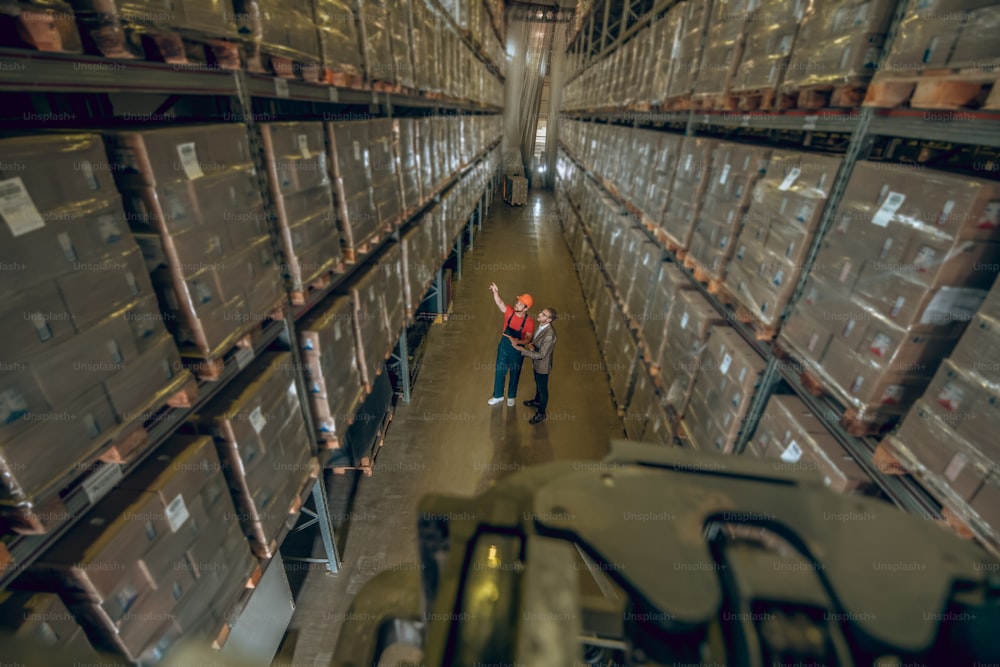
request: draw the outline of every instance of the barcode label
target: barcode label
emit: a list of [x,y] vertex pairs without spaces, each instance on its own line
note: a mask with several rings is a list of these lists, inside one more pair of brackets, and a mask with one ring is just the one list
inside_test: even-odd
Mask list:
[[0,182],[0,214],[7,224],[13,236],[17,237],[45,227],[45,222],[26,189],[20,177],[16,177],[11,179]]
[[905,195],[900,193],[891,191],[882,205],[872,219],[872,223],[882,227],[887,227],[893,216],[901,206],[905,200]]
[[801,169],[797,167],[794,167],[779,186],[779,191],[787,191],[795,182],[801,173]]
[[193,180],[204,176],[197,157],[196,146],[194,142],[177,145],[177,149],[181,162],[181,166],[189,180]]
[[725,185],[727,181],[730,170],[730,166],[727,162],[723,167],[719,182],[720,184]]
[[174,534],[180,529],[190,516],[182,495],[178,494],[170,503],[165,510],[166,517],[171,530]]
[[730,354],[725,354],[722,362],[720,365],[720,371],[723,375],[727,373],[732,363],[732,358]]
[[354,157],[357,162],[362,160],[360,141],[353,141],[353,145]]
[[300,153],[303,158],[307,160],[311,158],[311,153],[309,149],[308,142],[308,136],[304,134],[297,135],[297,140]]

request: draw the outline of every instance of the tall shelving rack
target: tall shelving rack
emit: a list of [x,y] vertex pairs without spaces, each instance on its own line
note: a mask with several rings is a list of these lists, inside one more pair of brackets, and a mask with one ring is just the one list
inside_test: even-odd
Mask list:
[[[855,163],[876,155],[892,143],[907,139],[926,143],[941,142],[1000,149],[1000,113],[968,111],[952,113],[873,109],[869,107],[846,109],[736,112],[704,111],[654,111],[623,107],[562,111],[563,119],[649,129],[691,136],[704,136],[808,151],[814,140],[836,140],[845,161],[835,182],[792,299],[785,311],[786,317],[801,293],[822,241],[831,224]],[[886,474],[873,462],[877,439],[852,435],[842,423],[844,408],[829,397],[816,397],[801,382],[801,366],[777,353],[773,344],[758,340],[750,326],[737,320],[732,309],[707,290],[682,263],[676,263],[690,281],[767,364],[734,451],[742,455],[771,395],[783,385],[803,400],[845,449],[871,477],[883,493],[902,510],[930,519],[940,520],[941,505],[910,477]],[[595,0],[578,33],[569,35],[567,84],[605,57],[678,2],[674,0]],[[882,52],[883,61],[890,49],[908,3],[901,1],[897,5]],[[560,141],[560,149],[591,177],[595,175]],[[625,208],[636,208],[594,178],[606,193]],[[676,262],[676,256],[661,245],[663,261]],[[704,32],[699,50],[705,49]]]
[[[498,107],[456,99],[343,87],[230,70],[139,61],[119,61],[99,57],[0,48],[0,94],[5,95],[4,121],[14,131],[60,130],[103,129],[140,122],[150,129],[167,122],[206,123],[241,123],[246,125],[269,220],[276,219],[273,202],[269,201],[263,152],[255,130],[259,122],[415,117],[429,115],[498,114]],[[302,306],[283,305],[281,319],[267,320],[256,334],[254,349],[228,354],[219,380],[199,382],[198,397],[189,408],[167,408],[148,429],[149,445],[128,465],[104,464],[80,477],[60,495],[68,516],[54,530],[42,535],[7,534],[0,536],[0,590],[6,589],[23,571],[52,546],[117,484],[146,460],[244,369],[251,359],[276,343],[290,350],[295,363],[298,397],[315,454],[321,453],[306,390],[295,325],[369,263],[388,244],[399,239],[446,192],[486,158],[499,142],[499,138],[437,188],[436,194],[395,227],[393,232],[323,288],[310,293]],[[322,472],[300,491],[304,515],[311,518],[294,530],[316,525],[323,545],[323,559],[304,559],[322,564],[328,573],[338,574],[341,564]],[[473,213],[452,243],[459,256],[484,220],[499,184],[499,174],[491,175]],[[407,366],[406,327],[395,345],[395,358],[402,365],[403,402],[411,400]],[[502,84],[502,63],[493,63],[482,46],[465,34],[462,41]],[[228,616],[233,626],[253,592],[250,588]],[[440,268],[430,296],[443,293]],[[276,258],[281,254],[273,227],[271,238]],[[262,574],[275,558],[259,560]],[[288,534],[287,528],[278,538],[279,545]],[[501,41],[495,22],[492,34]]]

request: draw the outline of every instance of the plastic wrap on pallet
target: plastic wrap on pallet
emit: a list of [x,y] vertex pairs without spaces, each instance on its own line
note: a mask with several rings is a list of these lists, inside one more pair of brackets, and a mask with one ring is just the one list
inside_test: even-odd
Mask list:
[[660,377],[666,404],[672,407],[678,416],[684,415],[693,387],[694,379],[702,360],[706,342],[713,328],[724,325],[725,321],[708,301],[698,292],[691,290],[683,290],[678,292],[668,317],[665,332],[666,342],[661,357]]
[[319,34],[319,46],[323,67],[335,73],[341,73],[357,76],[363,73],[363,62],[353,0],[314,0],[314,20]]
[[205,622],[221,630],[225,613],[243,592],[257,564],[237,521],[231,521],[236,511],[211,437],[175,436],[158,451],[160,455],[144,463],[98,503],[58,541],[58,548],[48,550],[19,578],[19,585],[30,590],[58,592],[98,650],[144,664],[156,664],[169,654],[182,636],[190,637],[204,630]]
[[68,3],[61,0],[3,0],[0,4],[0,28],[4,36],[4,45],[9,46],[34,48],[39,51],[73,53],[83,53],[84,47],[74,17],[74,8]]
[[144,131],[109,131],[105,133],[116,181],[124,196],[128,220],[137,238],[161,300],[169,308],[166,323],[182,348],[201,358],[218,359],[248,331],[282,303],[285,289],[271,250],[266,217],[251,160],[245,125],[192,126]]
[[381,283],[380,298],[384,324],[392,341],[396,340],[405,324],[406,314],[406,307],[404,301],[404,286],[402,254],[401,244],[392,242],[383,250],[375,261],[381,273],[380,279]]
[[423,189],[431,184],[429,178],[424,178],[422,167],[418,133],[418,122],[414,119],[400,119],[397,121],[399,132],[399,165],[402,184],[402,205],[406,211],[411,211],[420,205],[425,199]]
[[412,35],[411,2],[407,0],[389,0],[388,7],[390,41],[395,79],[401,86],[411,89],[415,88],[413,43]]
[[689,257],[695,260],[711,279],[723,279],[736,246],[736,241],[742,229],[744,215],[749,205],[756,184],[766,171],[771,153],[769,149],[725,142],[721,142],[716,147],[696,219],[694,231],[691,238]]
[[834,85],[856,81],[863,82],[874,74],[895,5],[891,0],[837,0],[831,3],[810,3],[804,14],[781,87],[786,90],[794,90],[812,86]]
[[610,316],[608,320],[608,328],[605,339],[604,354],[613,396],[620,415],[627,408],[637,359],[638,348],[633,335],[629,329],[626,317],[619,307],[612,301],[610,305]]
[[666,327],[673,307],[677,299],[677,292],[694,288],[689,279],[674,264],[660,262],[653,272],[654,280],[649,294],[648,303],[641,321],[641,333],[647,349],[650,365],[658,370],[666,361],[663,356],[667,338]]
[[[299,64],[317,65],[322,61],[319,34],[314,18],[313,0],[294,0],[290,2],[282,0],[234,0],[233,5],[240,23],[240,32],[249,37],[253,46],[252,60],[261,59],[250,67],[254,69],[261,65],[266,66],[265,57],[272,56],[290,59]],[[303,76],[303,71],[294,71],[287,74]]]
[[662,220],[662,229],[682,248],[689,248],[701,202],[702,195],[708,183],[714,152],[719,142],[713,139],[689,137],[685,137],[679,151],[677,164],[668,202]]
[[712,329],[705,345],[705,351],[695,373],[691,398],[683,416],[683,422],[690,439],[697,449],[731,453],[742,428],[746,425],[750,405],[766,364],[733,328],[721,326]]
[[727,92],[741,60],[746,36],[746,25],[751,14],[752,0],[718,0],[712,4],[704,48],[698,68],[698,73],[693,91],[697,94],[713,95]]
[[[995,183],[926,170],[908,173],[889,170],[877,163],[861,162],[856,165],[830,231],[823,242],[810,276],[811,284],[786,324],[788,341],[842,400],[873,420],[902,415],[925,388],[940,362],[950,351],[994,283],[999,246],[997,240],[998,191]],[[809,348],[803,349],[803,337],[795,338],[794,333],[804,328],[798,320],[822,326],[809,337]]]
[[284,256],[284,266],[293,291],[301,292],[310,281],[334,269],[342,259],[340,231],[337,226],[328,168],[323,124],[317,122],[307,123],[266,123],[259,126],[268,168],[269,182],[277,216],[278,229]]
[[676,77],[680,78],[682,73],[690,71],[691,61],[685,61],[681,56],[681,41],[685,31],[685,19],[690,7],[695,2],[680,2],[671,7],[663,18],[655,25],[659,41],[657,46],[659,51],[656,65],[658,69],[655,75],[655,80],[654,102],[661,102],[665,97],[669,97],[672,79]]
[[348,289],[351,297],[355,317],[354,322],[355,336],[358,348],[359,369],[363,381],[369,388],[373,386],[376,376],[384,370],[385,359],[391,349],[393,341],[385,324],[386,321],[381,298],[383,287],[381,269],[376,265],[368,265],[352,282]]
[[701,67],[701,41],[708,27],[709,14],[707,2],[688,1],[678,5],[677,11],[683,14],[680,21],[681,30],[669,53],[672,60],[669,82],[664,94],[669,98],[687,95],[692,92]]
[[[89,133],[5,139],[0,144],[5,160],[0,171],[0,188],[16,208],[7,208],[0,230],[0,260],[8,270],[0,287],[6,326],[0,337],[0,366],[8,370],[0,374],[0,446],[7,468],[1,495],[20,502],[30,502],[46,487],[80,468],[113,433],[118,423],[135,421],[144,408],[158,410],[188,374],[180,366],[177,348],[166,332],[143,256],[129,228],[101,137]],[[73,420],[41,418],[59,414],[75,416]],[[57,172],[67,175],[55,182],[50,175]]]
[[370,161],[374,202],[376,207],[380,227],[394,226],[398,224],[403,210],[401,198],[397,146],[398,140],[397,121],[389,119],[376,119],[369,122]]
[[362,46],[367,78],[371,81],[396,82],[395,70],[391,44],[391,31],[389,9],[389,3],[385,0],[366,0],[357,4],[360,22]]
[[753,438],[748,443],[748,449],[758,457],[772,461],[776,472],[802,471],[819,473],[826,486],[839,493],[863,493],[873,488],[874,484],[858,463],[829,432],[822,422],[801,399],[792,395],[772,395],[769,400],[764,412],[757,422]]
[[637,371],[630,401],[623,419],[626,435],[629,440],[642,441],[652,409],[658,399],[653,381],[645,371],[644,367],[640,364]]
[[347,247],[356,250],[378,231],[378,216],[374,201],[370,152],[369,121],[343,121],[328,123],[326,129],[330,152],[330,162],[333,168],[334,182],[341,233]]
[[1000,56],[995,47],[995,40],[991,38],[1000,26],[1000,11],[995,3],[989,0],[911,0],[880,74],[888,77],[914,75],[923,69],[945,67],[982,69],[1000,61]]
[[311,473],[310,461],[312,449],[297,389],[292,354],[285,352],[269,353],[257,359],[202,410],[198,417],[198,427],[201,433],[212,436],[238,512],[239,522],[256,555],[263,558],[273,555],[279,533],[296,514],[289,514]]
[[348,296],[334,295],[323,302],[316,311],[297,325],[300,346],[305,366],[305,383],[317,434],[321,439],[342,444],[357,407],[364,393],[355,330],[353,304]]
[[773,326],[777,324],[797,285],[831,188],[842,163],[842,158],[811,153],[778,150],[773,152],[766,173],[754,188],[751,205],[745,215],[743,229],[739,236],[726,278],[726,288],[762,325]]
[[731,91],[775,90],[782,82],[808,0],[761,0],[758,6],[751,12],[749,21],[746,26],[747,35],[740,64],[731,82]]

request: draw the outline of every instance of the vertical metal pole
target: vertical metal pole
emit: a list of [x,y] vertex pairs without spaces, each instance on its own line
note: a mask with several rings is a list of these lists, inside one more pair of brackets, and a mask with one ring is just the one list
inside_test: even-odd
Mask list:
[[316,518],[319,525],[327,561],[327,569],[329,573],[338,574],[342,563],[339,556],[334,536],[326,494],[324,476],[322,470],[314,485],[312,493],[316,511]]
[[442,315],[444,314],[444,307],[443,302],[444,298],[443,283],[443,268],[439,267],[435,279],[435,288],[437,305],[436,312]]
[[400,366],[400,372],[402,381],[403,395],[402,399],[405,404],[411,403],[411,393],[410,374],[408,352],[408,345],[406,332],[405,329],[398,342],[399,353],[398,355]]
[[457,267],[456,275],[458,280],[462,280],[462,264],[463,242],[463,233],[460,233],[456,241],[455,251],[456,253]]
[[468,221],[469,247],[469,251],[474,251],[474,242],[475,228],[477,213],[473,213],[470,217]]

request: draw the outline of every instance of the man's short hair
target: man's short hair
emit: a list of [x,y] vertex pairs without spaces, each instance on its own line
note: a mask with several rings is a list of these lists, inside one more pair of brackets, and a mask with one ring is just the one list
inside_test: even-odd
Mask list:
[[557,320],[557,310],[551,307],[549,307],[544,310],[546,310],[553,321]]

